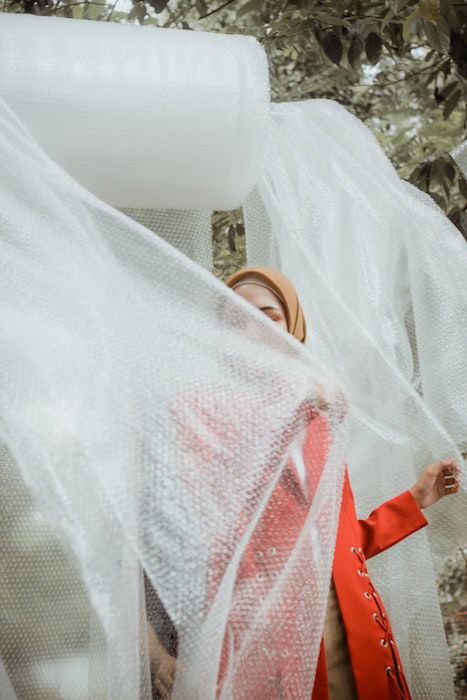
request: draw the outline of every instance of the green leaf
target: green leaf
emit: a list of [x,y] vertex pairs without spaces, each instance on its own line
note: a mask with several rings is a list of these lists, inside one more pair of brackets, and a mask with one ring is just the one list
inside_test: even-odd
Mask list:
[[412,31],[412,24],[416,19],[419,15],[418,14],[418,7],[408,15],[403,24],[403,38],[406,43]]
[[245,227],[243,223],[239,222],[236,225],[236,232],[238,236],[244,236],[245,234]]
[[420,17],[429,22],[437,26],[439,20],[440,12],[440,5],[439,0],[420,0],[418,8],[418,13]]
[[319,21],[332,26],[336,26],[349,28],[351,26],[349,22],[339,17],[326,14],[319,13],[314,16]]
[[463,197],[467,200],[467,183],[465,179],[461,176],[459,176],[458,183],[459,190]]
[[237,12],[237,19],[251,12],[259,10],[263,4],[263,0],[248,0],[245,4],[241,6]]
[[321,44],[326,55],[331,61],[337,65],[339,65],[342,57],[343,52],[343,48],[342,43],[339,37],[335,32],[331,31],[326,31],[321,38]]
[[439,67],[436,68],[436,69],[431,72],[423,83],[423,87],[427,87],[439,73]]
[[350,64],[354,67],[354,66],[360,55],[363,47],[361,39],[359,36],[354,36],[349,47],[348,52],[348,60]]
[[412,172],[408,178],[409,182],[415,185],[419,184],[418,183],[420,174],[423,166],[417,166]]
[[143,2],[139,2],[135,7],[136,7],[136,15],[138,20],[140,24],[143,24],[147,14],[146,6]]
[[445,209],[446,207],[446,202],[444,198],[437,193],[430,193],[430,195],[435,202],[440,208]]
[[419,187],[426,192],[429,192],[431,180],[431,163],[427,162],[422,165],[419,173],[418,182]]
[[[137,16],[137,5],[134,5],[131,9],[128,14],[128,20],[132,20],[136,18]],[[83,11],[83,15],[84,17],[84,13]]]
[[437,184],[442,187],[447,197],[449,197],[449,182],[446,176],[447,173],[445,169],[446,163],[443,159],[439,158],[432,162],[431,171],[431,180],[433,184]]
[[430,22],[425,21],[424,26],[424,30],[430,46],[434,49],[442,53],[447,54],[449,53],[450,45],[450,37],[449,30],[443,18],[441,16],[438,24],[435,26]]
[[205,0],[196,0],[196,8],[200,16],[203,16],[208,13],[208,8],[206,3]]
[[387,13],[383,19],[381,26],[381,31],[383,31],[391,20],[393,19],[396,13],[393,9],[390,9]]
[[374,32],[370,32],[365,40],[365,51],[369,61],[373,66],[378,62],[381,55],[382,45],[382,41],[380,36]]
[[456,88],[459,89],[459,81],[455,80],[442,87],[444,88],[440,91],[440,96],[442,96],[446,101],[450,96],[454,92]]
[[443,169],[446,180],[450,183],[454,182],[455,174],[455,169],[451,162],[445,161],[443,165]]
[[156,13],[160,13],[161,12],[165,9],[168,4],[168,0],[149,0],[149,3],[153,8]]
[[457,105],[461,96],[461,91],[462,90],[458,89],[446,100],[443,111],[443,115],[444,119],[448,119],[451,114]]
[[397,12],[399,12],[411,2],[411,0],[397,0],[396,2]]
[[235,235],[236,231],[234,225],[230,225],[228,231],[227,238],[228,246],[231,252],[237,252],[237,250],[235,242]]
[[389,4],[391,8],[396,14],[400,12],[411,0],[390,0]]
[[446,22],[442,16],[440,16],[438,23],[436,27],[437,32],[440,46],[442,51],[446,54],[448,54],[450,49],[450,31],[448,26]]

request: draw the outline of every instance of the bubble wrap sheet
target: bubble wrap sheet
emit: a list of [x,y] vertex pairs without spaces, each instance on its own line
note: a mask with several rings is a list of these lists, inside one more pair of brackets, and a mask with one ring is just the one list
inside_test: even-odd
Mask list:
[[[274,328],[269,320],[195,263],[143,227],[91,195],[49,159],[2,102],[0,138],[1,226],[1,315],[2,366],[0,400],[2,455],[1,629],[2,681],[17,698],[132,698],[151,697],[145,617],[164,614],[176,632],[177,670],[172,697],[264,697],[265,692],[303,699],[310,695],[322,630],[340,500],[346,438],[346,399],[338,384],[301,343]],[[249,543],[266,510],[281,509],[277,485],[292,469],[290,449],[300,450],[313,478],[306,505],[290,531],[274,531],[276,555],[266,568],[244,567],[252,554]],[[152,620],[161,640],[174,634]]]
[[[151,30],[118,26],[119,52],[141,36],[142,61],[134,54],[119,79],[108,80],[116,54],[107,30],[89,22],[3,16],[0,88],[0,210],[1,438],[0,689],[3,698],[151,698],[147,619],[160,640],[178,654],[173,698],[310,698],[321,636],[340,500],[343,464],[347,460],[360,516],[409,487],[427,462],[460,455],[466,448],[466,245],[429,197],[401,182],[366,127],[336,104],[325,100],[274,106],[265,121],[265,59],[251,40],[168,31],[180,48],[179,34],[191,37],[178,74],[170,39],[158,55]],[[467,507],[464,493],[429,509],[430,526],[368,564],[388,608],[414,698],[439,700],[452,696],[446,645],[436,593],[436,567],[465,537]],[[237,206],[258,183],[244,206],[249,262],[276,265],[295,281],[310,327],[307,348],[279,332],[262,316],[187,257],[209,268],[209,208]],[[304,515],[278,537],[268,561],[249,569],[244,563],[256,557],[249,545],[267,510],[279,507],[277,485],[290,474],[297,447],[312,477]],[[161,62],[168,56],[168,71],[150,71],[153,90],[131,82],[148,61]],[[144,105],[133,145],[126,140],[137,99]],[[59,49],[76,82],[78,99],[55,53]],[[32,45],[43,59],[32,67],[22,48]],[[77,48],[86,45],[107,59],[100,62]],[[26,82],[12,78],[12,67],[22,64]],[[109,123],[99,117],[114,104]],[[159,133],[151,114],[161,116]],[[64,40],[70,24],[74,41]]]
[[[273,128],[260,182],[244,208],[246,222],[248,263],[275,265],[295,280],[308,322],[308,346],[329,364],[348,390],[352,418],[349,439],[348,466],[359,517],[365,518],[376,506],[411,487],[424,466],[440,459],[455,458],[461,466],[467,447],[467,291],[467,247],[461,235],[429,197],[400,179],[368,128],[336,103],[325,99],[300,103],[272,105]],[[452,698],[452,681],[442,620],[437,595],[436,570],[448,555],[467,542],[467,505],[465,471],[462,492],[453,498],[446,498],[425,511],[430,525],[367,563],[386,605],[414,698]]]
[[198,32],[141,27],[125,24],[6,14],[0,14],[0,93],[48,154],[78,181],[102,199],[118,207],[181,209],[230,209],[241,205],[255,182],[268,122],[269,88],[266,57],[254,39]]

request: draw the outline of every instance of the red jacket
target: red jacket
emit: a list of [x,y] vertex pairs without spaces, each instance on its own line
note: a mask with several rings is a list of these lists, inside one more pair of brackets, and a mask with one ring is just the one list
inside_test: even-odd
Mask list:
[[[368,575],[364,559],[383,551],[428,524],[412,495],[407,491],[380,506],[365,520],[357,520],[352,493],[346,469],[332,574],[346,632],[353,673],[359,700],[392,700],[410,697],[390,625],[382,603]],[[326,419],[321,416],[311,421],[307,430],[306,446],[303,451],[304,466],[307,474],[308,497],[292,462],[282,474],[256,527],[242,557],[235,587],[240,591],[254,578],[262,577],[266,591],[277,566],[279,573],[302,531],[310,505],[310,494],[318,485],[327,450],[329,431]],[[287,648],[291,651],[287,657],[271,664],[270,688],[256,683],[255,672],[259,658],[264,666],[274,654],[274,640],[259,639],[256,647],[251,645],[247,653],[252,660],[251,671],[244,662],[241,677],[232,689],[232,697],[245,697],[244,688],[254,688],[254,700],[284,699],[293,700],[296,696],[293,681],[300,674],[300,638],[303,633],[296,623],[297,615],[293,601],[282,606],[283,627],[279,655]],[[244,603],[247,599],[240,594],[241,605],[232,607],[226,634],[219,675],[219,689],[229,664],[229,648],[238,649],[242,642]],[[328,700],[326,664],[323,641],[321,647],[311,700]],[[307,553],[306,547],[300,554],[303,567],[296,566],[294,576],[299,577],[303,572],[303,580],[298,582],[295,590],[300,591],[300,586],[313,587],[313,581],[305,574]]]
[[[412,495],[407,491],[376,508],[366,520],[357,520],[353,496],[346,470],[342,503],[332,573],[341,612],[345,626],[353,673],[359,700],[382,700],[410,698],[401,663],[389,621],[382,602],[369,577],[364,560],[385,550],[426,525],[427,521]],[[326,664],[324,648],[322,643],[316,674],[312,700],[324,700],[328,699]]]

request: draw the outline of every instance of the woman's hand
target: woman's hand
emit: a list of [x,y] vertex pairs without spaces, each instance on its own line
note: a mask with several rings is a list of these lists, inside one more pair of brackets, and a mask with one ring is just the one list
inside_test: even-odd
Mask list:
[[454,460],[436,462],[427,466],[415,484],[410,490],[411,493],[421,509],[425,508],[435,503],[444,496],[456,493],[459,489],[459,482],[458,477],[460,473],[460,469]]
[[151,680],[163,698],[170,698],[171,692],[175,677],[176,669],[176,658],[169,654],[157,636],[151,624],[147,622],[148,642],[148,647],[151,676]]
[[157,668],[154,668],[154,681],[156,687],[164,699],[169,698],[171,693],[176,671],[176,659],[167,652],[163,656],[159,658]]

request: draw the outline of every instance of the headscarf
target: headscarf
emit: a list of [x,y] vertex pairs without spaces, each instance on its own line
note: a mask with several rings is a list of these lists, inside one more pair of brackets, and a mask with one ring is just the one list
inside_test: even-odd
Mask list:
[[245,284],[256,284],[264,287],[268,289],[281,301],[285,308],[288,332],[293,335],[301,342],[305,342],[306,336],[306,324],[304,315],[294,286],[290,280],[282,273],[274,269],[262,266],[256,266],[241,269],[230,276],[226,281],[227,286],[233,289]]

